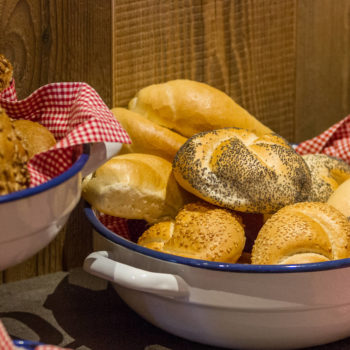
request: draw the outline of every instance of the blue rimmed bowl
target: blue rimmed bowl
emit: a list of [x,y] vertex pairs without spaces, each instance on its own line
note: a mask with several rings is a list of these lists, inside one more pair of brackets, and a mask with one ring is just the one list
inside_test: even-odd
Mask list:
[[38,186],[0,196],[0,271],[20,263],[32,256],[49,244],[61,229],[81,197],[81,178],[92,171],[120,150],[122,144],[98,143],[92,145],[84,145],[82,153],[68,170],[56,177]]
[[154,325],[177,336],[204,344],[233,349],[290,349],[303,348],[332,342],[350,336],[350,259],[309,264],[287,265],[256,265],[219,263],[181,257],[155,251],[138,245],[112,232],[99,221],[97,213],[87,204],[85,212],[94,229],[94,251],[85,259],[84,269],[91,274],[110,281],[121,298],[137,313]]
[[42,343],[34,341],[22,340],[14,340],[13,343],[15,345],[16,349],[34,350],[35,350],[36,347],[40,345],[45,345]]

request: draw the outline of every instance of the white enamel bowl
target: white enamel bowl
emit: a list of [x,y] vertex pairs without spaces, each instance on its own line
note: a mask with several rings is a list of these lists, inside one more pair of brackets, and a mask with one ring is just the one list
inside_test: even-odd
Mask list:
[[82,154],[69,169],[57,177],[41,185],[6,195],[0,197],[0,271],[20,263],[34,255],[52,241],[66,222],[70,214],[80,199],[81,193],[81,179],[84,174],[88,174],[120,149],[121,144],[96,143],[92,146],[86,145]]
[[154,325],[166,331],[189,340],[209,345],[233,349],[282,349],[303,348],[328,343],[350,336],[350,259],[310,264],[272,266],[218,263],[179,257],[154,251],[137,245],[113,233],[100,223],[94,211],[87,205],[85,212],[94,229],[94,251],[85,259],[84,268],[89,273],[110,281],[121,298],[137,313]]

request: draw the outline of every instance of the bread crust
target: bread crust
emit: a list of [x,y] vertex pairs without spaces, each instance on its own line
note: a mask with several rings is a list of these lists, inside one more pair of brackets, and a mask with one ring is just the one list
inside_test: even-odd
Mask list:
[[54,135],[45,127],[39,123],[34,121],[21,119],[13,120],[13,124],[15,128],[17,133],[21,138],[25,148],[27,149],[30,159],[36,154],[46,151],[57,143],[56,142]]
[[12,80],[13,74],[13,67],[9,60],[7,60],[5,56],[2,54],[0,54],[0,93],[4,90],[9,87]]
[[184,137],[166,128],[159,125],[139,114],[128,110],[129,109],[117,107],[111,110],[113,114],[127,132],[132,142],[131,144],[124,144],[120,154],[127,153],[145,153],[159,156],[171,162],[178,150],[187,139]]
[[304,202],[284,207],[272,216],[264,225],[260,231],[254,244],[252,251],[252,264],[281,264],[310,263],[341,259],[350,257],[350,224],[344,215],[327,203],[315,202]]
[[195,81],[183,79],[178,79],[159,84],[154,84],[141,89],[129,103],[129,109],[142,115],[160,125],[175,131],[184,136],[189,137],[199,132],[227,127],[236,127],[245,128],[251,130],[256,134],[261,135],[272,132],[270,129],[236,103],[233,99],[223,92],[207,84]]
[[235,263],[240,257],[244,248],[245,240],[244,230],[238,216],[231,211],[208,204],[204,202],[197,202],[185,205],[183,209],[179,211],[174,221],[168,221],[155,224],[145,231],[138,241],[140,245],[166,253],[192,258],[213,261]]
[[131,153],[132,154],[117,155],[105,163],[92,174],[84,178],[82,186],[82,195],[84,199],[100,212],[114,216],[129,219],[141,219],[151,223],[175,217],[177,213],[183,205],[192,199],[192,196],[181,188],[177,183],[173,175],[171,163],[160,157],[152,155]]
[[283,138],[275,134],[267,134],[260,137],[247,130],[235,128],[226,128],[213,131],[199,133],[188,139],[178,152],[173,162],[174,175],[179,184],[185,189],[202,199],[213,204],[239,211],[254,213],[273,213],[286,205],[307,200],[311,185],[311,179],[309,170],[305,162]]
[[309,201],[314,201],[327,202],[332,193],[337,189],[339,185],[348,179],[350,179],[350,165],[340,159],[324,154],[310,154],[302,156],[307,164],[311,172],[312,186],[309,197]]

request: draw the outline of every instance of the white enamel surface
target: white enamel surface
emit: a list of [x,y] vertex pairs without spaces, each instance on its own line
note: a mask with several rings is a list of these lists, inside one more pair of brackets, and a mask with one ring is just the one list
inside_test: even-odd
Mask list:
[[79,173],[66,181],[58,185],[40,193],[21,199],[0,204],[0,271],[23,261],[36,253],[50,242],[64,225],[72,211],[80,199],[81,189],[81,174]]
[[312,272],[286,273],[250,273],[217,271],[177,264],[143,255],[116,244],[95,233],[94,238],[94,249],[99,250],[108,250],[112,259],[124,265],[141,270],[177,276],[183,280],[189,294],[181,298],[161,295],[152,291],[145,292],[140,285],[126,285],[113,279],[114,287],[123,300],[133,309],[150,322],[167,331],[190,340],[220,347],[246,349],[282,349],[301,348],[328,343],[350,336],[350,268],[345,268]]
[[84,177],[94,171],[100,166],[108,160],[119,152],[122,146],[122,143],[112,142],[101,142],[95,143],[90,145],[90,155],[89,159],[85,165],[82,173],[83,177]]

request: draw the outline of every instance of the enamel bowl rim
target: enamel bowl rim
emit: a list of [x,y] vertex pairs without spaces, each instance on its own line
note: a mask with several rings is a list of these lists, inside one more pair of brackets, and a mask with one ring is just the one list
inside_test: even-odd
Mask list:
[[34,187],[14,192],[4,195],[0,196],[0,204],[2,204],[14,201],[23,199],[28,197],[33,196],[57,186],[65,182],[80,172],[85,165],[89,158],[90,150],[90,145],[84,145],[82,154],[80,154],[78,158],[69,169],[64,172],[56,177],[44,183]]
[[276,265],[255,265],[232,263],[228,263],[214,262],[203,260],[188,258],[169,254],[156,251],[139,245],[126,239],[110,230],[100,222],[94,210],[88,202],[84,201],[84,211],[87,218],[93,227],[97,232],[108,240],[116,244],[138,253],[167,262],[175,263],[204,269],[231,272],[246,273],[293,273],[314,272],[346,268],[350,267],[350,258],[336,260],[323,262],[304,264]]

